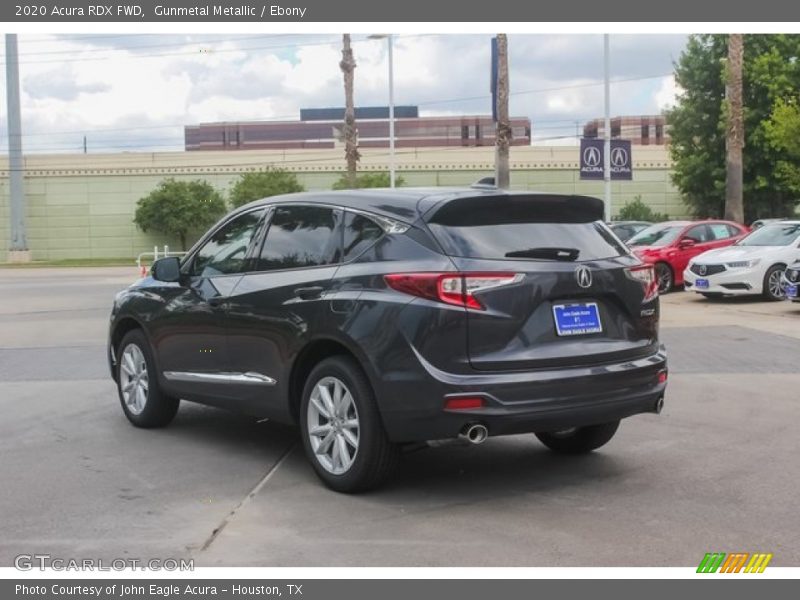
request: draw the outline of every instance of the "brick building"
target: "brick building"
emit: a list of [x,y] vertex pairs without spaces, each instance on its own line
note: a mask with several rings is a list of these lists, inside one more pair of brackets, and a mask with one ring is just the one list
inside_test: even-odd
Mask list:
[[[618,139],[629,140],[634,145],[667,145],[669,138],[664,115],[647,115],[643,116],[619,116],[611,118],[611,139]],[[605,123],[603,118],[592,120],[585,124],[583,134],[585,138],[605,138]]]
[[[318,149],[333,148],[343,143],[342,133],[344,108],[325,108],[321,109],[301,109],[299,121],[259,121],[208,123],[185,127],[185,147],[186,151],[209,150],[302,149]],[[395,146],[399,148],[422,147],[450,147],[493,146],[495,142],[495,125],[490,116],[441,116],[419,117],[417,106],[396,106],[395,111]],[[389,148],[389,107],[361,107],[356,109],[356,123],[360,148]],[[524,117],[511,118],[512,134],[512,146],[526,146],[531,144],[531,120]]]

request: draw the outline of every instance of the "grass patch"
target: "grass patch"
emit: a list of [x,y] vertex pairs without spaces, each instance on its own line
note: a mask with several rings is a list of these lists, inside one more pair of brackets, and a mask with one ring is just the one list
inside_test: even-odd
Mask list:
[[29,268],[52,267],[97,267],[120,266],[126,266],[136,269],[136,264],[135,259],[127,258],[88,258],[86,259],[68,259],[37,261],[32,261],[28,263],[10,263],[0,262],[0,268]]

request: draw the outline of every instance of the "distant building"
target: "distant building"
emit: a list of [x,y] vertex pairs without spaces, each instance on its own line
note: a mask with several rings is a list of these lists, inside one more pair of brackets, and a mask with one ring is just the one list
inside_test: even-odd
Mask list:
[[[654,115],[650,116],[620,116],[611,118],[611,139],[618,139],[629,140],[634,145],[666,145],[669,140],[666,122],[664,115]],[[585,124],[583,134],[585,138],[605,138],[605,120],[601,118],[592,120]]]
[[[291,149],[316,149],[333,148],[343,143],[344,108],[301,109],[299,121],[260,121],[208,123],[185,127],[185,147],[186,151],[209,150]],[[442,116],[420,117],[416,106],[395,106],[395,146],[399,148],[420,147],[448,147],[493,146],[495,141],[495,125],[490,116]],[[359,146],[363,148],[389,148],[389,107],[360,107],[355,110]],[[512,145],[525,146],[531,144],[531,121],[527,117],[511,118]]]

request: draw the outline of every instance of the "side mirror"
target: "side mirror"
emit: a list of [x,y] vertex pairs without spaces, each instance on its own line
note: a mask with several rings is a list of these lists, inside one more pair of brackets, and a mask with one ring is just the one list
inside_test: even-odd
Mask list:
[[693,247],[696,243],[694,239],[688,238],[684,238],[680,240],[678,245],[680,249],[684,249]]
[[178,282],[180,279],[180,261],[178,257],[167,257],[156,260],[151,267],[151,275],[155,280],[163,282]]

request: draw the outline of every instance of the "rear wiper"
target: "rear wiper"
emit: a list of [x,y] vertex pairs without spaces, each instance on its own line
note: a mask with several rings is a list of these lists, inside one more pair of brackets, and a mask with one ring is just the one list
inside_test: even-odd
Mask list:
[[505,258],[522,258],[541,259],[565,261],[574,261],[579,257],[580,250],[575,248],[545,247],[539,247],[509,252],[505,254]]

